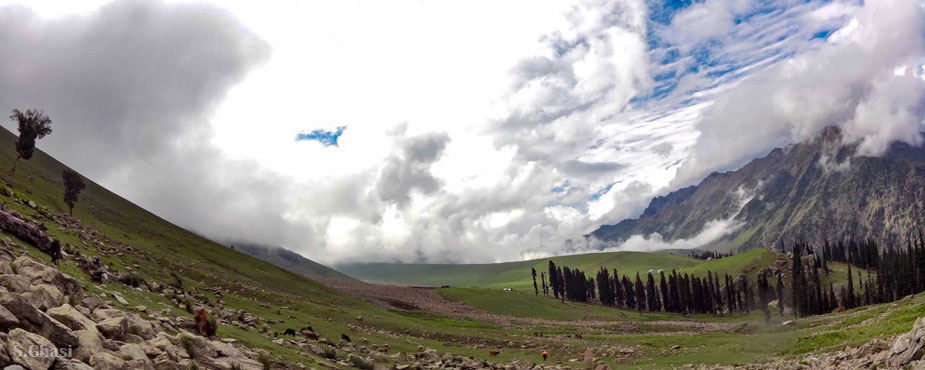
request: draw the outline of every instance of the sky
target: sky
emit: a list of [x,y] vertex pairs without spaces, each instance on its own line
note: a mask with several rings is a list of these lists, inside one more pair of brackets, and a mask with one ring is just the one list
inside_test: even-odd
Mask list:
[[638,235],[616,246],[583,237],[599,226],[638,216],[651,198],[696,183],[711,172],[735,169],[777,147],[811,138],[827,126],[841,126],[846,140],[861,141],[862,155],[881,155],[892,140],[921,146],[925,100],[922,64],[925,60],[925,10],[918,0],[706,0],[352,1],[174,1],[142,0],[0,1],[0,111],[41,107],[53,120],[54,132],[37,145],[98,183],[165,218],[220,242],[283,246],[321,263],[384,262],[496,262],[600,250],[649,250],[673,247],[693,248],[718,238],[737,226],[730,220],[714,220],[692,239],[664,240],[658,235]]

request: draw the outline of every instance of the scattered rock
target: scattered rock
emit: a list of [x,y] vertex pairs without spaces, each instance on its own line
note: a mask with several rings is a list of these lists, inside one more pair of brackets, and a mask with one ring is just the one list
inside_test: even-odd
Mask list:
[[121,338],[126,332],[128,328],[128,320],[124,317],[116,317],[112,318],[106,319],[96,324],[96,329],[103,334],[106,338],[113,339]]
[[90,358],[95,352],[100,352],[104,350],[103,344],[103,340],[98,331],[94,328],[93,330],[79,330],[74,332],[78,339],[79,345],[74,351],[73,356],[75,358],[88,363]]
[[88,363],[96,370],[128,370],[130,369],[127,363],[121,358],[106,352],[97,352],[92,355]]
[[888,363],[890,367],[897,368],[901,367],[913,361],[921,358],[923,353],[923,347],[925,347],[925,340],[922,339],[925,334],[925,318],[919,317],[916,321],[912,330],[896,339],[890,351],[888,359]]
[[39,335],[17,328],[10,331],[6,345],[7,352],[12,362],[20,364],[29,369],[36,370],[45,370],[50,368],[56,357],[50,356],[33,356],[29,354],[29,350],[53,351],[57,354],[57,349],[51,341]]
[[94,295],[92,296],[87,296],[80,302],[86,307],[92,311],[101,306],[105,303],[102,298]]
[[0,306],[0,330],[8,330],[17,326],[18,326],[20,322],[15,315],[3,306]]
[[96,324],[69,304],[65,304],[58,307],[51,308],[45,312],[51,317],[60,322],[72,330],[91,330],[96,331]]
[[128,306],[129,304],[129,302],[124,299],[121,295],[115,292],[111,292],[111,294],[118,303],[124,306]]

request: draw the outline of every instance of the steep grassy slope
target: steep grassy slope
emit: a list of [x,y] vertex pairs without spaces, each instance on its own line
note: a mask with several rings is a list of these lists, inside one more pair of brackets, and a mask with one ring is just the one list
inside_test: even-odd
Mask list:
[[637,271],[644,273],[651,269],[678,269],[697,265],[701,260],[665,253],[617,252],[609,252],[555,257],[550,258],[506,263],[453,265],[443,264],[399,264],[379,263],[346,265],[335,267],[340,271],[359,279],[374,282],[402,285],[425,286],[437,286],[450,285],[455,287],[533,289],[531,273],[531,268],[535,268],[539,277],[539,273],[548,271],[548,261],[594,274],[602,267],[611,270],[617,268],[621,273],[634,275]]

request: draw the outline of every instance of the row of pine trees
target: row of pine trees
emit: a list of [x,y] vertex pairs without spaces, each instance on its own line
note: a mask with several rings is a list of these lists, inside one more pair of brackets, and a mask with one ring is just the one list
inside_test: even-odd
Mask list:
[[[550,259],[547,270],[539,275],[543,294],[563,301],[586,302],[598,301],[603,305],[650,312],[729,314],[761,310],[769,320],[772,308],[782,315],[791,312],[798,316],[821,314],[867,305],[894,301],[907,295],[925,291],[925,242],[920,234],[916,242],[910,241],[904,248],[882,247],[874,241],[827,243],[815,249],[804,243],[796,243],[788,250],[781,244],[780,251],[789,253],[789,280],[782,269],[771,267],[759,271],[754,282],[748,275],[730,276],[707,271],[705,276],[681,274],[677,272],[651,271],[643,276],[638,271],[633,278],[601,267],[594,278],[577,269],[557,265]],[[847,283],[838,286],[822,283],[822,276],[829,276],[834,272],[827,266],[832,262],[847,263]],[[541,292],[535,268],[532,272],[535,291],[538,296]],[[868,270],[865,277],[860,270],[853,270],[852,266]],[[717,254],[708,257],[719,258],[729,256]],[[785,286],[785,279],[789,281],[789,287]]]
[[[618,270],[600,269],[595,278],[587,277],[584,272],[564,266],[558,266],[550,260],[548,274],[544,272],[540,274],[543,294],[565,301],[590,302],[596,299],[603,305],[653,312],[698,313],[709,313],[718,314],[736,312],[746,312],[763,307],[767,308],[767,303],[777,298],[778,294],[767,282],[767,271],[761,272],[757,286],[743,275],[735,279],[726,274],[721,283],[719,274],[708,271],[706,277],[678,273],[674,271],[667,275],[662,271],[646,274],[645,280],[638,271],[633,279],[625,275],[620,275]],[[536,295],[540,294],[534,268],[533,273]]]

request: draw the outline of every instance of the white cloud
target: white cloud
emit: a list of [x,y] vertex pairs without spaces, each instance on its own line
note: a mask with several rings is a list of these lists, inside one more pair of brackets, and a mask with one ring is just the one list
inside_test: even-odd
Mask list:
[[[96,12],[102,1],[33,3],[40,16],[18,8],[0,8],[0,42],[1,108],[38,105],[65,122],[40,146],[114,190],[171,220],[219,240],[238,240],[285,246],[321,262],[384,261],[487,262],[589,250],[582,236],[600,225],[638,215],[652,196],[697,180],[710,170],[729,168],[779,145],[809,137],[827,123],[838,123],[870,153],[878,153],[890,139],[914,141],[922,121],[922,6],[909,0],[855,2],[707,1],[688,6],[662,23],[652,23],[646,2],[635,0],[493,2],[487,1],[294,2],[210,1],[214,6],[175,1],[119,0]],[[720,218],[689,240],[665,241],[656,236],[639,236],[627,248],[701,245],[729,233],[737,224]],[[292,140],[297,132],[349,126],[336,148]],[[140,28],[117,9],[141,9],[154,15],[148,28]],[[128,46],[106,31],[127,35]],[[159,181],[143,181],[151,173],[160,175]],[[841,27],[824,39],[813,36]],[[80,145],[64,139],[81,136]]]
[[866,1],[843,30],[835,33],[826,44],[789,59],[755,75],[735,88],[720,96],[697,125],[701,135],[693,149],[692,158],[684,164],[673,183],[677,186],[697,181],[709,171],[732,168],[743,160],[767,153],[771,148],[791,142],[805,140],[814,136],[827,126],[841,126],[848,141],[862,140],[861,148],[864,154],[881,154],[890,141],[897,140],[919,145],[925,99],[923,80],[912,74],[895,75],[895,67],[920,65],[925,58],[923,43],[925,28],[922,4],[912,0],[882,1]]

